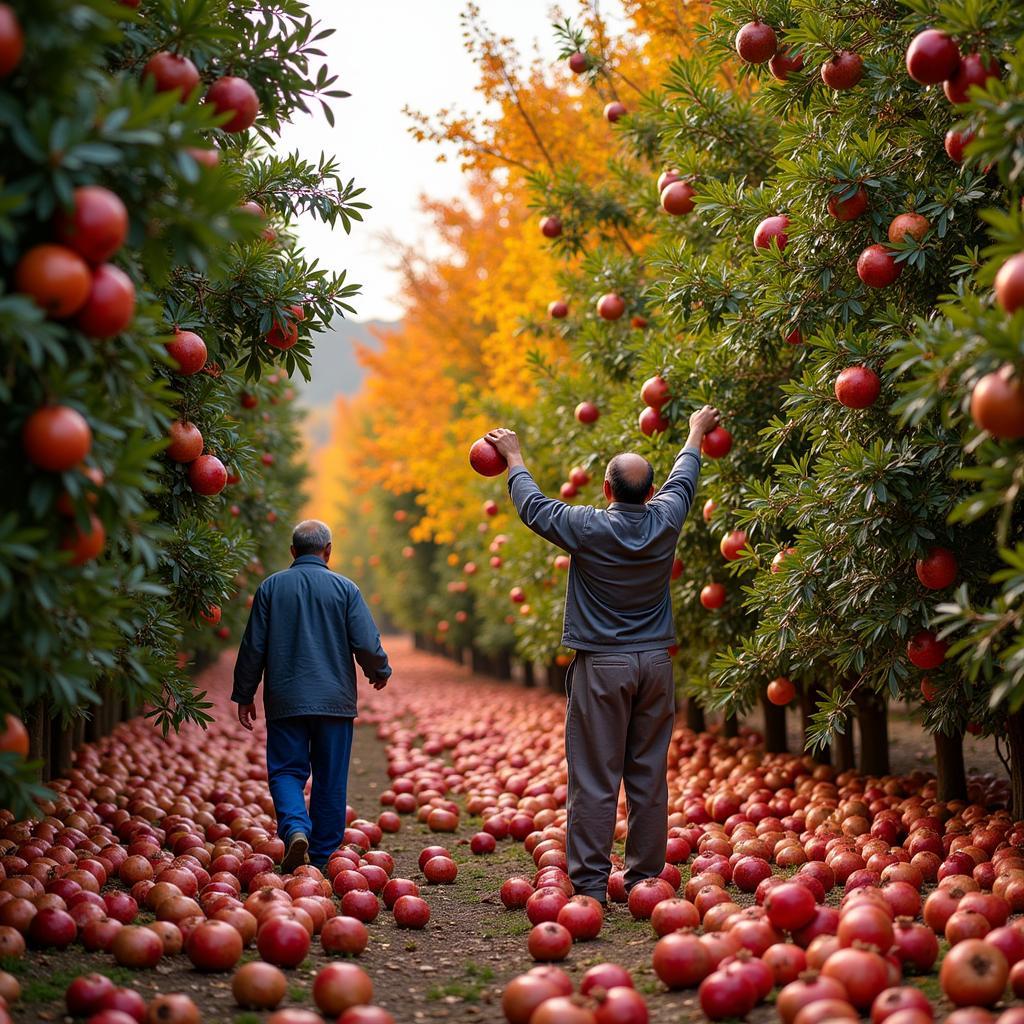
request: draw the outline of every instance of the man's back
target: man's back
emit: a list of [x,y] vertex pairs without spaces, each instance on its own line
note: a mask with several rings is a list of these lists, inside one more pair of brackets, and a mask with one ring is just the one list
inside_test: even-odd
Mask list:
[[700,461],[696,449],[683,449],[662,489],[647,504],[612,503],[607,509],[568,505],[544,496],[525,469],[514,469],[509,477],[509,492],[526,526],[572,554],[566,597],[563,645],[579,651],[644,651],[667,647],[675,641],[669,581],[678,536],[695,493]]
[[356,682],[353,657],[372,681],[389,678],[390,672],[375,624],[356,584],[331,570],[320,556],[303,554],[290,567],[267,578],[258,589],[236,664],[233,700],[244,704],[252,700],[261,678],[265,674],[264,700],[267,719],[314,714],[351,717],[356,715]]

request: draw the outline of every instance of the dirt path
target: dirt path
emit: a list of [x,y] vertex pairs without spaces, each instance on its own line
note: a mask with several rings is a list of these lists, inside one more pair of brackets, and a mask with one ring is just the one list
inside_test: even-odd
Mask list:
[[[494,855],[479,857],[469,851],[468,840],[482,822],[464,815],[456,835],[442,838],[405,816],[400,833],[385,836],[381,845],[396,858],[396,875],[423,882],[416,861],[424,845],[447,844],[459,865],[459,877],[453,886],[420,886],[431,907],[431,924],[423,931],[400,931],[385,910],[370,927],[371,944],[358,961],[374,979],[376,1003],[389,1009],[399,1022],[427,1020],[501,1021],[500,996],[505,981],[533,965],[526,951],[526,914],[506,912],[496,896],[502,882],[512,874],[531,875],[535,867],[520,843],[502,842]],[[193,970],[184,955],[170,958],[153,971],[132,972],[115,966],[108,954],[86,954],[77,945],[62,953],[31,953],[22,961],[3,965],[20,975],[25,997],[12,1016],[19,1022],[60,1020],[63,1016],[63,991],[76,974],[99,970],[146,996],[177,991],[189,993],[202,1010],[204,1021],[258,1024],[269,1015],[239,1011],[230,993],[230,975],[202,975]],[[416,651],[405,639],[393,638],[388,645],[396,667],[395,686],[364,701],[368,714],[357,730],[348,798],[360,817],[377,819],[380,794],[388,785],[385,745],[378,737],[373,721],[407,693],[429,693],[432,686],[458,679],[483,707],[490,697],[508,699],[510,684],[483,679],[446,660]],[[649,968],[654,939],[650,926],[634,922],[623,907],[611,908],[601,938],[575,947],[564,968],[578,981],[587,967],[610,959],[632,970],[638,990],[648,996],[653,1024],[702,1018],[693,992],[666,993]],[[913,722],[896,722],[892,733],[900,770],[923,767],[931,747]],[[309,958],[289,975],[287,1006],[311,1006],[310,989],[315,972],[328,961],[315,939]],[[211,692],[219,716],[232,713],[226,699],[232,658],[229,653],[199,680]],[[773,1007],[764,1006],[749,1017],[753,1024],[764,1024],[775,1019]],[[932,997],[938,996],[934,977],[920,982]],[[560,699],[552,693],[542,699],[557,708]]]

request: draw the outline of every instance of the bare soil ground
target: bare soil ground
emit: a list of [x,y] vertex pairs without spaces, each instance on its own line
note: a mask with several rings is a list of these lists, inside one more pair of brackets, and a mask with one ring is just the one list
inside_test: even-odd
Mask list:
[[[458,833],[448,843],[459,865],[459,877],[452,886],[424,886],[422,892],[431,906],[431,921],[424,931],[400,931],[386,911],[370,926],[371,944],[357,962],[373,977],[376,1003],[390,1010],[400,1024],[418,1021],[501,1021],[500,998],[505,981],[532,966],[525,947],[529,925],[523,912],[506,912],[497,896],[501,884],[510,874],[532,874],[533,863],[520,844],[502,842],[494,855],[479,857],[470,853],[467,839],[480,828],[480,820],[463,816]],[[195,1000],[207,1022],[258,1024],[270,1015],[240,1011],[230,993],[230,975],[204,975],[195,971],[185,956],[172,957],[155,970],[136,972],[117,967],[107,954],[88,954],[75,946],[61,953],[29,952],[23,960],[1,965],[19,976],[25,994],[13,1011],[15,1022],[57,1021],[64,1018],[63,992],[68,982],[78,974],[97,970],[149,997],[159,993],[185,992]],[[632,970],[637,988],[648,998],[653,1024],[703,1019],[694,992],[666,993],[649,966],[655,936],[647,923],[634,922],[623,907],[611,907],[600,939],[576,945],[564,967],[578,981],[589,966],[611,960]],[[490,688],[516,686],[475,677],[466,669],[438,657],[413,650],[407,640],[392,637],[389,646],[396,669],[395,687],[429,687],[434,680],[464,678],[477,699],[485,699]],[[379,793],[389,785],[384,747],[371,725],[357,728],[348,799],[360,816],[375,819],[379,811]],[[416,861],[422,847],[438,842],[440,837],[406,817],[399,833],[385,838],[382,844],[396,859],[396,875],[421,880]],[[917,724],[899,714],[890,727],[895,771],[928,766],[932,746]],[[312,1006],[310,991],[314,973],[328,961],[315,939],[309,958],[289,975],[289,991],[284,1006]],[[200,679],[201,686],[222,697],[229,684],[232,656],[228,653]],[[987,743],[971,740],[968,748],[969,768],[975,771],[1003,770]],[[915,980],[935,1002],[938,1018],[950,1010],[939,997],[936,977]],[[751,1024],[767,1024],[777,1018],[770,1003],[751,1014]]]

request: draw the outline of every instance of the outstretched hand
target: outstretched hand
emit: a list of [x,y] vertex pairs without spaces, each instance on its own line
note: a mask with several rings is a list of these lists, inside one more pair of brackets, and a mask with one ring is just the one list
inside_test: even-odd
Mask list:
[[521,454],[519,439],[514,431],[506,428],[496,428],[485,435],[485,439],[507,460]]
[[719,426],[721,417],[718,409],[710,405],[705,405],[690,416],[689,423],[691,435],[695,435],[695,439],[702,439],[704,435]]

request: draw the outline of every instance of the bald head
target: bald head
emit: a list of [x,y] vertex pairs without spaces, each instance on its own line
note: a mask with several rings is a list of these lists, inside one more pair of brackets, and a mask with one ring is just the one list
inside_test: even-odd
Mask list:
[[653,494],[653,468],[647,459],[636,453],[622,453],[613,457],[608,464],[605,476],[605,495],[611,500],[631,504],[640,504],[646,502]]
[[291,552],[295,558],[307,555],[319,555],[327,562],[331,553],[332,538],[330,528],[323,522],[311,519],[300,522],[293,530]]

